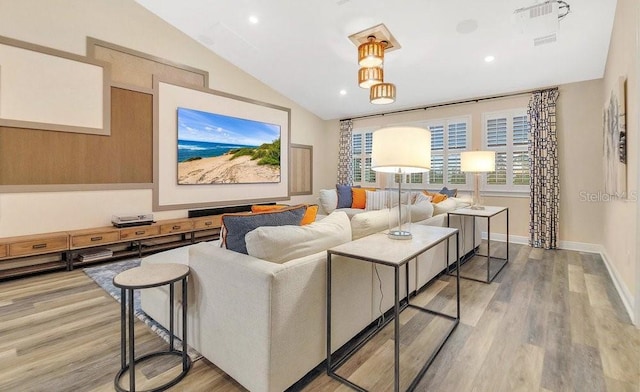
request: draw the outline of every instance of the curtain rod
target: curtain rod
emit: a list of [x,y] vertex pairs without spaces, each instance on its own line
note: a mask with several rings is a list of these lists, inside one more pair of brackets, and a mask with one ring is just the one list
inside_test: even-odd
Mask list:
[[427,106],[414,108],[399,110],[382,113],[358,116],[339,120],[340,121],[356,120],[377,117],[383,117],[386,115],[391,115],[415,111],[425,110],[434,108],[450,106],[469,103],[477,103],[482,101],[498,99],[530,94],[548,90],[557,89],[557,87],[550,88],[540,89],[535,90],[512,93],[500,95],[485,97],[445,103],[429,105]]

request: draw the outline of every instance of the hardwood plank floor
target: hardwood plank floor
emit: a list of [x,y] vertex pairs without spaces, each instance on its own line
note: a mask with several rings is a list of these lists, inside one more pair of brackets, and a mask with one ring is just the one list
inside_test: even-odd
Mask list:
[[[559,250],[549,251],[512,244],[510,250],[511,261],[490,285],[466,280],[461,280],[461,322],[419,384],[417,390],[442,391],[640,391],[640,331],[631,324],[599,255]],[[80,270],[31,277],[0,283],[0,391],[113,391],[113,378],[119,367],[119,305]],[[341,368],[339,373],[376,391],[388,391],[392,383],[393,323],[390,324]],[[447,323],[442,319],[409,309],[401,317],[402,385],[406,388]],[[243,387],[205,359],[197,360],[186,378],[170,391],[244,391]],[[454,313],[454,278],[444,276],[422,291],[412,302],[438,310]],[[179,364],[149,363],[136,371],[140,388],[150,388],[172,377],[179,368]],[[142,323],[136,321],[136,343],[137,355],[160,349],[166,344]],[[321,373],[302,389],[309,392],[330,391],[346,391],[350,389]],[[486,273],[486,264],[479,260],[464,267],[468,273]],[[504,254],[504,244],[496,243],[491,253]]]

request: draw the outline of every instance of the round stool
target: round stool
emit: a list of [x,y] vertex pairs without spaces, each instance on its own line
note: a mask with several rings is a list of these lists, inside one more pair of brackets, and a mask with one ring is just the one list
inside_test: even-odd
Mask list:
[[[115,377],[114,384],[115,389],[120,392],[135,392],[135,365],[151,358],[169,355],[182,357],[182,372],[171,381],[148,391],[162,391],[176,384],[185,377],[191,366],[191,360],[187,353],[187,278],[190,273],[189,266],[181,264],[155,264],[151,265],[144,265],[124,271],[114,277],[113,285],[121,289],[121,368]],[[169,349],[165,351],[160,351],[147,354],[135,359],[134,310],[134,290],[161,286],[170,284],[169,335]],[[174,284],[182,280],[182,351],[174,349]],[[127,370],[129,374],[129,391],[120,386],[120,380]],[[129,361],[127,365],[127,333],[128,335],[128,353]]]

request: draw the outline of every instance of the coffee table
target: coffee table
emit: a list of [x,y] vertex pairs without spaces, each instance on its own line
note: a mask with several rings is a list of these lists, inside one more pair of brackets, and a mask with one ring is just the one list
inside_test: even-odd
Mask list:
[[[411,225],[412,240],[397,240],[388,238],[386,233],[375,234],[331,248],[327,252],[327,360],[327,375],[359,391],[367,391],[360,386],[337,374],[336,370],[390,322],[394,320],[394,390],[398,392],[400,388],[400,323],[399,318],[400,312],[409,307],[452,321],[445,334],[407,389],[409,391],[413,390],[459,323],[460,317],[460,295],[459,276],[456,277],[456,300],[457,310],[454,316],[418,306],[410,303],[408,264],[412,259],[454,236],[456,237],[456,249],[458,249],[458,229],[420,225]],[[393,316],[376,329],[341,358],[334,360],[331,348],[331,274],[332,256],[344,256],[376,264],[394,267],[394,305]],[[405,266],[406,286],[406,297],[400,298],[400,269]],[[456,264],[459,268],[459,253]]]

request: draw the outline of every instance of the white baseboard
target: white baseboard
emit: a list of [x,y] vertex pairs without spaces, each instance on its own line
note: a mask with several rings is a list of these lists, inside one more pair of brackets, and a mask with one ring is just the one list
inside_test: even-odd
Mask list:
[[603,246],[601,246],[601,251],[599,252],[602,258],[617,291],[629,315],[631,320],[636,327],[640,327],[640,320],[635,319],[635,301],[631,292],[629,291],[621,278],[620,274],[611,262]]
[[[558,248],[560,249],[599,254],[602,258],[605,265],[615,287],[634,325],[640,328],[640,319],[636,319],[635,314],[635,302],[634,297],[623,282],[620,275],[611,262],[603,246],[599,244],[595,244],[569,241],[558,241]],[[518,236],[510,235],[508,240],[512,243],[527,245],[529,238],[524,236]],[[506,242],[506,234],[492,233],[492,241],[494,240],[502,242]],[[482,239],[487,240],[487,232],[481,232]]]

